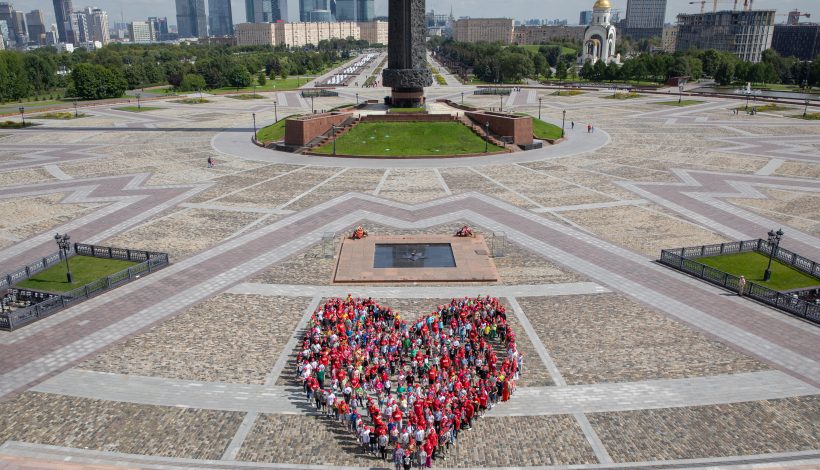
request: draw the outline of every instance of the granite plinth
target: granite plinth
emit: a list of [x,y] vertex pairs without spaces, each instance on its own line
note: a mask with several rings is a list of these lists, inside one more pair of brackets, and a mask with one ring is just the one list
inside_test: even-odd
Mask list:
[[384,85],[396,89],[420,89],[433,85],[433,78],[429,69],[410,68],[412,69],[385,69],[382,73]]

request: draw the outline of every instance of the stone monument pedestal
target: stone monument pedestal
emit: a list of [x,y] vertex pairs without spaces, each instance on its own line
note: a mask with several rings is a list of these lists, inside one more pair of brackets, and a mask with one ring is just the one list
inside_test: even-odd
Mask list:
[[392,91],[390,105],[398,107],[420,107],[424,105],[424,87],[433,85],[433,77],[427,66],[426,55],[425,30],[425,0],[389,0],[389,19],[388,68],[383,71],[383,85],[391,87]]

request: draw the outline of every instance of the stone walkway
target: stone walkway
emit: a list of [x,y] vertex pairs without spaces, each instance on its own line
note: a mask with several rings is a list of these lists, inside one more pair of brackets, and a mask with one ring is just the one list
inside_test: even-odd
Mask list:
[[344,297],[349,294],[355,297],[390,298],[457,298],[489,295],[495,297],[529,297],[594,294],[612,292],[596,283],[585,283],[574,283],[539,285],[495,285],[436,287],[394,287],[343,285],[322,286],[300,285],[284,285],[245,283],[230,288],[228,292],[236,294],[249,294],[273,296],[301,296]]

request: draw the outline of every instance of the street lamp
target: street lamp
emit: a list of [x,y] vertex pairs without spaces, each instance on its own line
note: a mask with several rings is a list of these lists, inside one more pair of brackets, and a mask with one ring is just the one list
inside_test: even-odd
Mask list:
[[682,84],[680,84],[679,87],[679,104],[682,104],[682,93],[684,89],[684,85]]
[[256,96],[256,86],[258,85],[254,84],[253,87],[253,95],[255,99]]
[[539,104],[538,115],[538,119],[541,120],[541,115],[542,99],[544,98],[540,97],[538,99]]
[[488,120],[485,125],[486,130],[485,141],[485,151],[483,152],[487,153],[488,151],[488,146],[490,134],[489,133],[490,124]]
[[780,240],[781,240],[784,233],[782,229],[778,229],[777,233],[772,230],[768,231],[768,240],[770,251],[770,253],[768,265],[764,275],[763,281],[765,282],[770,280],[771,276],[771,268],[772,260],[775,254],[779,247]]
[[59,249],[62,253],[63,257],[65,261],[67,273],[67,280],[69,284],[73,284],[73,277],[71,272],[69,263],[68,258],[68,254],[71,246],[70,241],[70,237],[67,233],[62,235],[56,233],[54,237]]
[[76,99],[73,104],[75,112],[75,118],[78,118],[78,107]]
[[24,114],[25,108],[23,107],[19,107],[19,111],[21,115],[22,122],[22,126],[24,127],[26,126]]
[[562,120],[562,133],[561,137],[563,138],[565,134],[565,126],[566,110],[563,110],[562,115],[563,113]]
[[136,97],[138,102],[138,110],[141,110],[141,103],[140,98],[141,100],[141,95],[140,93],[136,93]]
[[461,92],[461,103],[463,106],[464,102],[464,92]]
[[808,105],[810,104],[810,100],[808,99],[806,99],[805,102],[805,106],[803,115],[804,119],[807,115]]
[[503,106],[504,94],[500,95],[500,106],[499,111],[502,112],[503,112]]
[[314,96],[311,96],[311,109],[312,113],[315,113],[314,104]]
[[274,103],[275,121],[276,122],[278,122],[278,115],[277,106],[277,102],[275,99]]
[[255,142],[257,137],[257,133],[256,120],[255,113],[252,113],[253,119],[253,125],[254,129],[253,140]]
[[334,125],[332,125],[332,129],[333,147],[333,154],[335,157],[336,153],[336,126]]
[[356,93],[356,103],[358,106],[359,102],[359,93]]

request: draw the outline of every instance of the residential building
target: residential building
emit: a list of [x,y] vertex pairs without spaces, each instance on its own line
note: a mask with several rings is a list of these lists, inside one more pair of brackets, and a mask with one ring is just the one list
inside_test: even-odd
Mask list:
[[53,0],[55,16],[58,32],[58,41],[65,43],[68,39],[68,32],[70,25],[69,15],[74,11],[73,8],[72,0]]
[[513,43],[514,23],[513,19],[495,18],[473,18],[469,19],[460,19],[455,21],[453,25],[453,37],[455,41],[466,42],[500,42],[504,44],[509,44]]
[[592,20],[592,14],[593,14],[592,10],[586,10],[580,12],[579,25],[585,26],[590,24]]
[[175,0],[178,32],[180,38],[202,38],[207,37],[207,25],[205,5],[205,0]]
[[210,36],[229,36],[233,35],[233,22],[231,4],[231,0],[208,0],[209,16],[208,15],[209,29]]
[[774,25],[771,47],[783,57],[795,57],[802,60],[815,60],[820,53],[820,24],[813,24],[806,23],[802,24],[796,24]]
[[128,32],[131,43],[153,43],[156,39],[156,33],[154,29],[154,24],[150,21],[136,21],[128,24]]
[[46,28],[44,16],[42,10],[33,10],[30,12],[25,14],[25,19],[28,31],[29,41],[38,45],[46,45]]
[[[628,0],[627,4],[626,21],[626,30],[621,33],[634,39],[641,39],[653,37],[661,37],[665,20],[667,0]],[[613,24],[618,22],[613,20]]]
[[374,0],[335,0],[336,9],[335,16],[338,21],[369,22],[374,21],[375,15]]
[[771,47],[774,28],[775,10],[751,10],[749,11],[722,11],[694,14],[678,14],[677,21],[679,30],[676,45],[676,51],[686,51],[692,48],[704,50],[712,48],[721,51],[733,53],[742,61],[759,62],[763,51]]
[[324,40],[352,38],[357,39],[363,39],[369,42],[386,44],[388,27],[386,22],[377,22],[360,23],[352,22],[309,22],[287,23],[282,22],[272,23],[245,23],[237,25],[235,30],[237,45],[264,45],[294,47],[301,47],[309,45],[315,45]]
[[583,42],[586,26],[566,26],[544,25],[541,26],[523,26],[515,28],[513,39],[514,43],[522,45],[535,45],[559,41]]
[[78,45],[90,42],[91,38],[87,20],[88,20],[87,15],[83,12],[73,12],[69,14],[69,19],[67,23],[66,36],[66,43],[70,43],[74,45]]
[[677,26],[664,26],[662,34],[662,50],[667,53],[674,53],[676,50],[676,46],[679,27]]
[[246,17],[248,23],[267,23],[287,20],[287,0],[246,0]]

